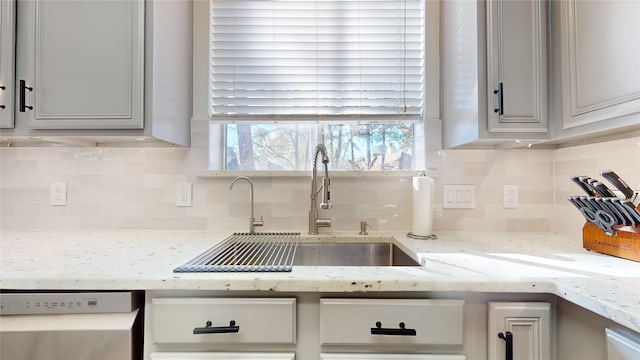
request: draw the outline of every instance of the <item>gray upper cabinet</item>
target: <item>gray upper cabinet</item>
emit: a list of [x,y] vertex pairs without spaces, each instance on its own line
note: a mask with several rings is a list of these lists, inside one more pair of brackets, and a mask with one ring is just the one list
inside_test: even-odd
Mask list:
[[441,2],[441,70],[443,147],[493,146],[518,140],[535,143],[547,139],[547,2],[535,0],[500,0],[480,1],[452,0]]
[[[153,140],[186,146],[190,145],[190,128],[192,108],[193,14],[193,2],[181,0],[146,1],[134,0],[2,0],[2,68],[15,59],[15,80],[10,80],[15,114],[2,113],[2,139],[14,144],[47,141],[59,143],[92,145]],[[15,24],[5,24],[5,8],[15,4],[16,30],[15,56],[5,52],[5,25],[9,27]]]
[[519,0],[487,1],[487,70],[488,116],[489,132],[547,132],[547,3],[543,1]]
[[126,129],[143,128],[144,53],[144,2],[125,0],[106,1],[102,0],[74,1],[60,0],[19,0],[18,5],[17,88],[18,94],[24,93],[24,107],[19,101],[16,121],[26,121],[30,129]]
[[0,3],[0,128],[12,128],[14,125],[14,96],[15,84],[14,80],[15,68],[15,0],[2,0]]
[[640,1],[585,1],[567,0],[559,3],[562,87],[562,123],[557,135],[564,136],[592,132],[621,129],[629,125],[640,125],[640,39]]

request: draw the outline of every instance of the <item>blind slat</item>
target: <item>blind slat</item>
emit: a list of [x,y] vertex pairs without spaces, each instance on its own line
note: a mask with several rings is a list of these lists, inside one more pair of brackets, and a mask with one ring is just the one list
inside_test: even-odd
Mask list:
[[375,117],[379,116],[415,120],[423,114],[424,80],[424,0],[234,0],[210,0],[211,17],[210,40],[210,114],[213,119],[228,117],[238,119],[263,117],[269,119],[309,115],[308,120],[323,116],[362,120],[360,116]]

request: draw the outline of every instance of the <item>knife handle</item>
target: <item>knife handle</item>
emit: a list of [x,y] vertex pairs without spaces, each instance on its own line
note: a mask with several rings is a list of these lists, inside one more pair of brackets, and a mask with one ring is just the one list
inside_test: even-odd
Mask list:
[[634,194],[634,190],[621,178],[612,170],[602,170],[600,174],[619,190],[623,193],[626,199],[630,199]]
[[590,189],[590,192],[594,194],[590,196],[596,196],[598,193],[594,187],[593,188],[592,182],[597,181],[588,176],[579,176],[578,179],[586,188]]
[[619,211],[612,203],[608,203],[607,200],[612,198],[608,198],[600,197],[595,200],[602,205],[602,209],[606,212],[613,216],[615,220],[615,224],[620,225],[626,225],[631,223],[625,219],[627,218],[621,213]]
[[627,212],[632,216],[639,222],[640,222],[640,213],[633,204],[630,200],[620,200],[621,205],[626,207]]
[[572,175],[571,180],[584,190],[589,196],[595,196],[596,194],[589,186],[584,183],[580,181],[580,177],[578,176],[573,176]]
[[591,183],[598,193],[604,197],[616,197],[616,196],[604,183],[597,181]]
[[[615,199],[611,199],[609,200],[614,207],[616,207],[617,210],[624,215],[627,220],[628,220],[627,223],[634,227],[638,227],[640,224],[640,217],[639,215],[637,219],[628,207],[622,204],[622,201],[626,201],[629,202],[629,200],[621,200],[617,198]],[[637,215],[637,210],[636,213]]]

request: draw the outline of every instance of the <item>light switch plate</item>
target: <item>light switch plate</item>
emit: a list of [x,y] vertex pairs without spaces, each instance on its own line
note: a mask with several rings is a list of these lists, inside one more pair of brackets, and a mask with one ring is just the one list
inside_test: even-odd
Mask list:
[[475,208],[476,206],[475,196],[476,190],[476,185],[443,185],[443,208]]

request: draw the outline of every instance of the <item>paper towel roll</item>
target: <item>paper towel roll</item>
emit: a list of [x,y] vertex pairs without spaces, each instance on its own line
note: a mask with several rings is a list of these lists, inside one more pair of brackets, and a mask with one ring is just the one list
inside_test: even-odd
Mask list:
[[432,178],[424,176],[419,176],[417,177],[413,177],[413,211],[412,234],[418,236],[428,236],[432,235],[432,210],[434,181]]

